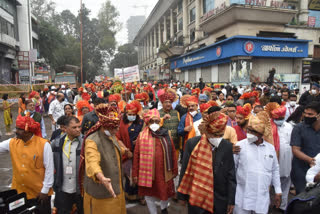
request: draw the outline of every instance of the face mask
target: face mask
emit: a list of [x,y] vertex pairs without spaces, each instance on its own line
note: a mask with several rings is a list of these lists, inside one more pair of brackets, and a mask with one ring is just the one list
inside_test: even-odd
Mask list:
[[253,143],[257,141],[258,141],[258,137],[252,134],[248,133],[247,134],[247,139],[249,143]]
[[208,139],[210,143],[210,144],[217,148],[219,147],[219,145],[221,142],[223,138],[210,138]]
[[132,122],[136,120],[136,115],[132,116],[127,116],[128,120]]
[[160,125],[158,124],[152,124],[148,127],[154,132],[156,132],[160,127]]
[[312,89],[311,92],[313,95],[317,94],[317,91],[314,89]]
[[317,121],[317,117],[304,117],[304,122],[309,125],[313,125],[313,123],[315,123]]
[[289,105],[292,107],[296,106],[296,102],[295,101],[291,101],[290,100]]
[[274,123],[278,126],[282,126],[285,121],[284,119],[282,120],[274,120]]
[[191,116],[194,117],[197,113],[197,111],[192,111],[194,112],[190,112]]
[[277,93],[277,96],[281,97],[282,94],[281,93]]
[[111,133],[107,130],[104,131],[107,136],[110,137],[111,135]]

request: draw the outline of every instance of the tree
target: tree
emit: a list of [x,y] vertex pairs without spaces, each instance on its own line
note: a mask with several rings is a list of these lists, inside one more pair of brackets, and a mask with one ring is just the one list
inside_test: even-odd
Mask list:
[[129,43],[118,47],[118,51],[115,55],[111,62],[109,64],[109,68],[111,72],[112,73],[113,73],[115,68],[121,68],[133,66],[138,64],[138,55],[136,50],[135,49],[134,45]]
[[32,14],[33,14],[39,19],[43,19],[48,21],[55,13],[55,3],[50,0],[51,1],[43,0],[31,0],[30,4],[31,6]]

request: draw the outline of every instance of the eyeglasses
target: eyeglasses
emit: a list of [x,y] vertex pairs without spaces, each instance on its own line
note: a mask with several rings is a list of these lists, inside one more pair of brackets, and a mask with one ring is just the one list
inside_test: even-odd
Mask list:
[[149,124],[159,124],[160,122],[160,120],[155,120],[151,119],[149,122]]

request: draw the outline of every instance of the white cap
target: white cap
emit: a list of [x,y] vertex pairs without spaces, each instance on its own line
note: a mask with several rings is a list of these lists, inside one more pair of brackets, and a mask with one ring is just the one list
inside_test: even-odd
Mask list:
[[67,87],[65,85],[61,85],[61,89],[62,87],[63,89]]
[[147,82],[143,82],[143,84],[147,84]]
[[55,90],[56,88],[57,87],[53,86],[52,85],[51,90]]

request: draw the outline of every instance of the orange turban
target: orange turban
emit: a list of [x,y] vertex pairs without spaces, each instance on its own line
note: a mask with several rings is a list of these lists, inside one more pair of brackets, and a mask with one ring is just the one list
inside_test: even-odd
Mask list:
[[195,96],[190,96],[187,100],[186,102],[187,106],[194,104],[198,104],[198,98]]
[[213,90],[213,89],[209,87],[205,87],[202,91],[202,93],[208,92],[212,92]]
[[120,123],[120,113],[118,108],[110,105],[108,104],[99,104],[96,108],[95,110],[97,115],[99,119],[100,124],[105,128],[110,129],[108,128],[114,129],[119,127]]
[[160,93],[159,96],[160,94],[159,98],[162,103],[166,101],[166,100],[170,100],[171,102],[175,102],[178,98],[177,94],[176,93],[173,89],[167,88],[165,88],[164,91],[164,93]]
[[274,119],[278,119],[284,117],[285,117],[286,112],[286,108],[285,106],[281,106],[277,103],[275,102],[272,102],[268,103],[265,107],[265,111],[268,112],[269,116]]
[[82,101],[78,101],[76,105],[76,106],[78,110],[78,116],[82,116],[83,114],[82,109],[84,108],[88,108],[90,112],[91,111],[94,109],[92,107],[87,100],[80,100]]
[[79,92],[83,92],[84,90],[83,86],[82,88],[81,86],[78,90]]
[[35,91],[32,91],[29,95],[28,99],[31,99],[35,97],[35,96],[39,96],[39,93]]
[[143,115],[143,117],[144,121],[147,125],[149,121],[153,118],[155,118],[160,119],[160,115],[159,111],[155,108],[154,109],[145,111]]
[[140,102],[144,102],[149,101],[149,95],[145,92],[138,94],[135,95],[135,99],[139,101]]
[[132,101],[132,102],[126,105],[126,111],[129,113],[137,114],[138,113],[142,110],[142,107],[139,101],[135,100]]
[[182,96],[180,100],[180,104],[183,108],[187,108],[188,104],[187,106],[187,100],[192,96],[190,95],[185,95],[183,96]]
[[212,100],[208,102],[200,105],[200,111],[201,113],[206,112],[212,107],[214,106],[218,106],[218,104],[214,101]]
[[163,87],[166,88],[170,86],[168,84],[164,84]]
[[249,120],[249,119],[251,115],[252,108],[250,104],[249,103],[245,104],[242,108],[241,106],[237,106],[237,110],[236,114],[240,114],[244,116],[245,120]]
[[17,119],[16,120],[16,127],[23,130],[30,132],[36,135],[41,137],[42,136],[41,133],[40,123],[36,122],[33,118],[32,119],[29,115],[25,116],[18,115]]
[[202,122],[199,126],[199,131],[200,129],[201,134],[209,133],[221,136],[224,134],[228,119],[228,116],[224,114],[219,111],[215,112],[214,112],[205,117],[204,117]]
[[189,89],[191,88],[191,85],[190,84],[186,84],[186,86],[185,87]]
[[200,88],[195,88],[197,89],[192,89],[191,94],[195,96],[199,96],[200,92],[201,92]]
[[113,94],[111,95],[110,95],[108,99],[109,99],[109,103],[112,102],[114,102],[119,103],[121,100],[121,95],[119,94]]
[[272,128],[269,115],[268,114],[266,111],[261,111],[263,112],[259,112],[256,116],[251,116],[249,120],[248,127],[259,133],[263,135],[263,139],[269,143],[273,145],[274,145],[273,135],[272,130]]

